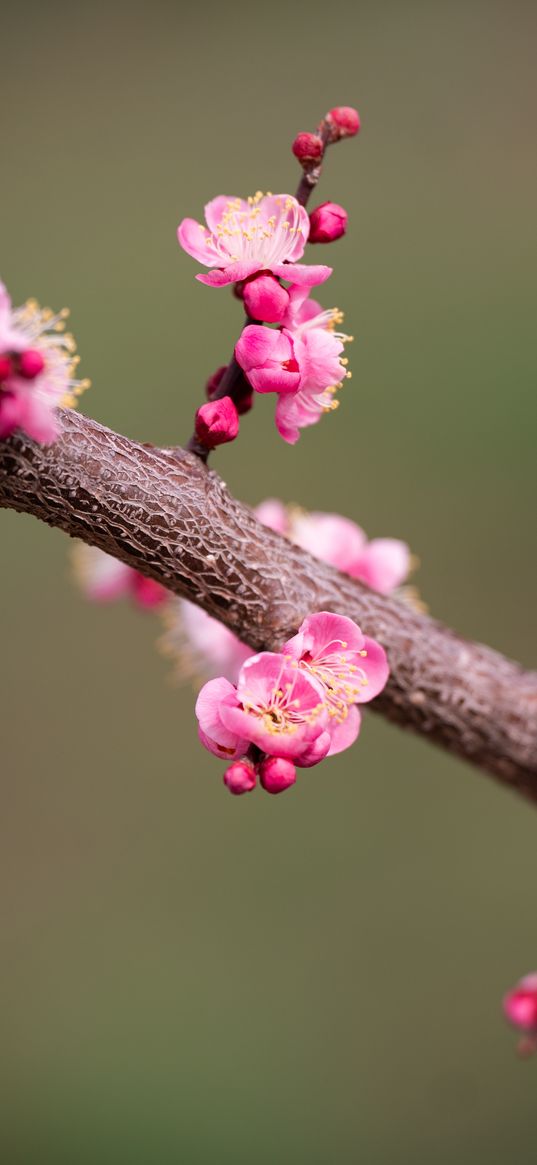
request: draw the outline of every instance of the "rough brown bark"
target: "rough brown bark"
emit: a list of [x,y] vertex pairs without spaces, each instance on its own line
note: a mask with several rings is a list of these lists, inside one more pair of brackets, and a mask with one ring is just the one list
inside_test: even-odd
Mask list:
[[354,618],[365,632],[381,640],[388,652],[392,675],[385,691],[371,706],[395,722],[411,729],[495,775],[498,779],[537,802],[537,673],[529,673],[491,649],[465,641],[430,618],[410,610],[398,600],[383,598],[314,558],[259,524],[247,507],[232,498],[222,480],[189,452],[149,448],[116,434],[72,410],[61,413],[62,434],[54,445],[44,448],[19,435],[0,443],[0,506],[30,514],[108,552],[215,615],[255,649],[276,649],[295,631],[305,614],[325,608]]

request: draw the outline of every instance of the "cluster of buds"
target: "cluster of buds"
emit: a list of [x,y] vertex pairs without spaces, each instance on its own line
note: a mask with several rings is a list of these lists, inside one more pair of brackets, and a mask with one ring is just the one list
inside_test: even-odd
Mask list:
[[351,619],[328,612],[320,612],[305,619],[297,632],[279,652],[265,652],[248,657],[241,668],[235,685],[222,675],[207,682],[201,689],[196,704],[199,738],[205,748],[218,757],[232,762],[224,775],[224,782],[235,795],[250,791],[255,787],[257,774],[263,787],[271,793],[281,792],[296,781],[296,768],[308,768],[349,747],[359,735],[361,720],[358,706],[373,699],[385,686],[389,672],[385,652],[379,643],[365,636]]
[[79,381],[74,375],[78,360],[74,338],[65,331],[66,308],[56,314],[31,300],[21,307],[14,309],[4,284],[0,282],[0,439],[9,437],[17,428],[38,442],[46,444],[52,442],[58,434],[57,407],[61,405],[72,407],[83,390],[89,386],[89,381]]

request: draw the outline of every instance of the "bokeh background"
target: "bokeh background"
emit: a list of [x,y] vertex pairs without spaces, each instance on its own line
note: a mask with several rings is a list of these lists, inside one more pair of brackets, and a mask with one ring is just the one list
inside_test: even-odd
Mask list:
[[[168,664],[154,649],[158,625],[127,608],[92,609],[70,584],[65,537],[15,513],[1,514],[1,643],[1,1156],[10,1165],[113,1163],[417,1165],[525,1165],[535,1161],[537,1063],[519,1063],[499,1009],[503,990],[537,964],[535,893],[537,864],[535,812],[479,773],[369,715],[359,747],[304,776],[288,796],[232,799],[221,786],[221,766],[196,745],[192,690],[171,684]],[[336,103],[357,104],[363,117],[362,134],[331,152],[317,200],[341,201],[351,214],[348,239],[314,257],[336,264],[323,301],[340,305],[357,340],[350,352],[354,374],[339,411],[286,448],[273,428],[271,400],[260,400],[236,444],[213,459],[232,489],[252,504],[270,494],[356,518],[371,535],[403,536],[422,560],[418,583],[434,615],[528,664],[534,662],[534,424],[536,9],[531,3],[470,0],[255,6],[153,2],[148,4],[5,3],[2,24],[1,270],[15,298],[70,305],[84,373],[94,380],[82,408],[134,437],[168,444],[186,439],[205,377],[228,356],[241,319],[236,300],[194,282],[196,266],[175,244],[175,225],[215,194],[294,189],[298,177],[289,142]]]

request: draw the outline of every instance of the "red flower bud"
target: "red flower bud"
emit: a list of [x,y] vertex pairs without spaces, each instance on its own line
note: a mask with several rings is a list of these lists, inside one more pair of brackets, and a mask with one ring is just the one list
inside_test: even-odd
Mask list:
[[268,757],[261,764],[259,768],[260,779],[263,787],[268,793],[277,794],[285,790],[295,783],[296,779],[296,772],[294,764],[288,759],[276,757]]
[[44,359],[40,352],[34,349],[28,349],[20,354],[18,361],[18,371],[21,376],[26,379],[33,380],[42,372],[45,365]]
[[212,449],[221,444],[229,442],[235,439],[239,430],[239,420],[237,410],[230,396],[225,396],[220,399],[207,403],[198,409],[195,420],[195,430],[197,438],[205,448]]
[[325,120],[330,128],[332,141],[336,141],[344,137],[350,136],[354,136],[360,131],[360,119],[358,111],[351,107],[335,107],[329,111]]
[[254,790],[256,783],[256,779],[253,767],[246,759],[232,763],[225,771],[223,779],[225,784],[231,793],[235,795],[239,795]]
[[0,355],[0,383],[8,379],[13,374],[13,365],[9,355]]
[[289,306],[289,293],[272,274],[262,272],[246,282],[244,287],[243,296],[245,308],[251,319],[271,323],[277,323],[282,320]]
[[343,207],[331,202],[325,202],[311,212],[310,217],[310,232],[308,240],[311,243],[326,243],[333,242],[345,234],[347,225],[347,214]]
[[302,165],[306,167],[321,160],[324,152],[324,144],[320,136],[316,134],[305,132],[301,132],[296,137],[292,145],[292,152]]

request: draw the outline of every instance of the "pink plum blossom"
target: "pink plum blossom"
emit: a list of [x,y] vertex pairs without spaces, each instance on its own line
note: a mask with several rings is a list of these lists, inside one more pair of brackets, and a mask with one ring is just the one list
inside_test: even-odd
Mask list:
[[523,1034],[518,1045],[519,1054],[523,1056],[533,1055],[537,1050],[537,972],[533,972],[520,980],[505,996],[503,1002],[503,1009],[507,1020]]
[[8,437],[17,429],[24,431],[28,436],[41,443],[48,444],[56,438],[59,430],[56,412],[57,405],[73,407],[79,394],[89,385],[89,381],[81,381],[74,378],[74,371],[79,358],[75,356],[76,347],[72,335],[64,333],[66,309],[55,315],[48,309],[43,309],[33,300],[14,310],[4,284],[0,282],[0,439]]
[[94,602],[105,603],[122,598],[130,598],[141,609],[152,609],[160,606],[168,597],[168,591],[157,582],[142,575],[137,571],[96,547],[90,547],[83,543],[77,543],[73,549],[72,558],[75,577],[84,596]]
[[276,392],[279,396],[276,412],[276,424],[281,435],[288,443],[295,444],[302,428],[316,423],[324,412],[332,411],[338,404],[332,397],[345,378],[351,376],[342,357],[345,342],[352,338],[334,331],[335,324],[342,321],[342,315],[336,309],[325,311],[314,301],[307,299],[305,288],[295,286],[290,289],[289,308],[282,322],[283,328],[275,330],[252,324],[245,328],[235,348],[235,357],[255,391],[262,393]]
[[368,702],[377,696],[385,685],[389,674],[389,669],[384,649],[374,640],[363,635],[360,629],[351,619],[328,612],[320,612],[305,619],[296,635],[283,648],[283,654],[298,661],[300,669],[305,671],[322,689],[331,724],[329,728],[332,738],[328,756],[347,748],[357,737],[360,727],[360,716],[355,704]]
[[206,226],[189,218],[183,219],[178,229],[178,240],[183,249],[201,264],[211,269],[208,274],[198,274],[196,278],[207,285],[218,287],[245,280],[258,272],[270,273],[278,278],[310,287],[325,281],[331,273],[331,268],[321,265],[305,265],[298,262],[303,254],[309,231],[309,218],[307,213],[294,197],[286,194],[275,195],[258,193],[248,200],[221,195],[209,202],[205,208]]
[[228,754],[231,760],[244,754],[251,743],[268,755],[289,758],[299,757],[327,727],[328,715],[319,685],[292,661],[277,653],[266,652],[251,656],[242,666],[236,688],[222,677],[204,684],[196,705],[200,737],[205,746],[217,755]]
[[409,574],[412,563],[412,558],[408,545],[402,541],[390,538],[379,538],[368,541],[364,532],[356,523],[339,515],[326,513],[303,513],[299,511],[293,516],[290,536],[292,540],[315,556],[363,582],[379,593],[389,595],[402,584]]

